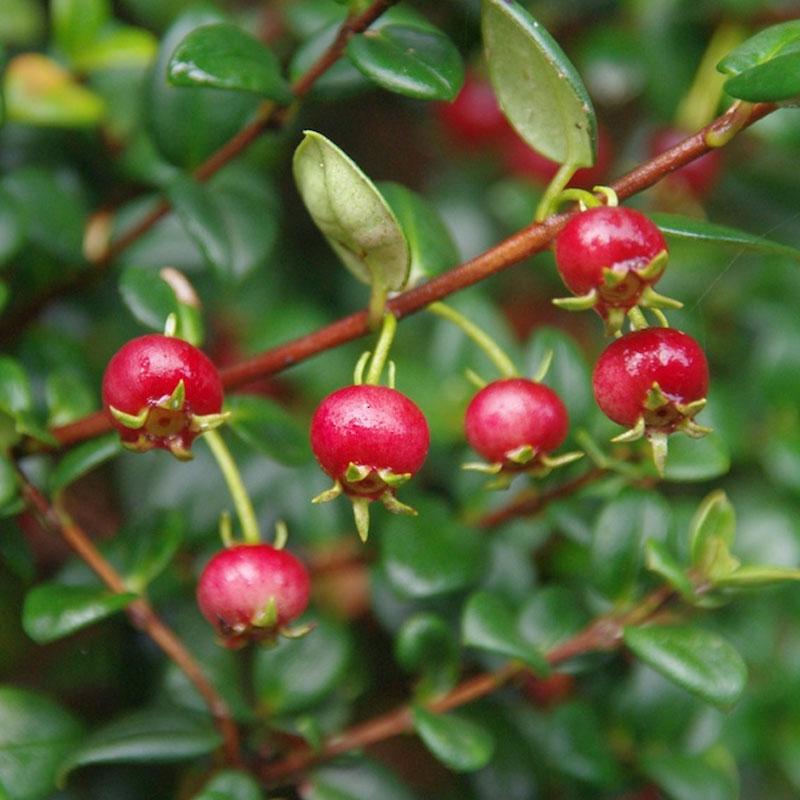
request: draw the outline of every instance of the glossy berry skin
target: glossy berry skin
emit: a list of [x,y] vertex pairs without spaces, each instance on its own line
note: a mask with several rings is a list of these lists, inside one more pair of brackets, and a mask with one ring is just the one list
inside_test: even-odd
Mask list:
[[[124,443],[139,451],[155,447],[169,449],[177,455],[187,452],[199,430],[192,423],[194,417],[219,414],[222,408],[223,390],[217,369],[206,355],[197,348],[182,339],[157,334],[148,334],[129,341],[112,357],[106,368],[102,384],[103,406],[113,425],[119,432]],[[140,427],[127,427],[112,413],[111,408],[135,417],[148,411]],[[181,380],[186,392],[180,408],[170,407],[168,402]]]
[[536,456],[546,455],[560,446],[566,438],[569,424],[567,411],[562,401],[554,391],[545,385],[523,378],[507,378],[490,383],[475,395],[467,408],[465,416],[465,431],[468,442],[481,456],[491,463],[502,464],[503,468],[512,471],[526,469],[531,465],[510,460],[507,455],[527,446],[535,451]]
[[[705,398],[708,391],[709,375],[706,357],[698,343],[689,335],[671,328],[648,328],[629,333],[611,343],[600,356],[594,370],[593,387],[596,401],[601,410],[613,421],[625,426],[635,426],[640,417],[644,417],[647,430],[669,433],[677,429],[686,416],[675,406],[688,404]],[[655,409],[648,409],[646,405],[648,393],[656,382],[669,403]]]
[[[428,425],[422,412],[410,399],[398,391],[389,387],[372,385],[352,385],[335,391],[322,400],[314,414],[310,430],[311,447],[322,469],[342,486],[343,490],[350,495],[375,499],[392,487],[377,473],[387,470],[394,475],[412,475],[420,469],[427,455],[430,439]],[[369,469],[369,475],[357,481],[348,480],[347,474],[350,464]]]
[[457,97],[451,103],[441,103],[437,105],[438,116],[443,126],[456,142],[474,147],[492,144],[507,133],[509,126],[499,107],[491,85],[477,76],[468,74]]
[[[721,150],[714,149],[671,173],[666,180],[667,185],[680,187],[695,199],[701,200],[709,194],[718,180],[723,164],[723,155]],[[675,146],[687,138],[690,134],[675,128],[665,128],[656,132],[652,137],[649,143],[649,154],[653,157]]]
[[[642,277],[636,271],[646,267],[657,256],[667,250],[664,238],[657,226],[642,213],[626,207],[600,206],[574,215],[557,236],[554,247],[558,270],[567,287],[577,295],[583,295],[594,289],[598,291],[602,304],[615,307],[628,308],[634,306],[645,288],[656,281],[660,274],[649,278]],[[604,269],[610,269],[623,279],[609,286]]]
[[250,640],[269,640],[274,638],[280,629],[304,612],[308,604],[310,592],[310,579],[305,566],[290,552],[264,544],[243,544],[220,551],[208,562],[199,579],[196,595],[201,612],[216,630],[223,644],[231,648],[241,647]]

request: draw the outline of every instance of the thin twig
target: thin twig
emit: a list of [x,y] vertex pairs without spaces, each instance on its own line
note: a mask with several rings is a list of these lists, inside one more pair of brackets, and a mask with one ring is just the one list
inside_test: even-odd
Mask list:
[[[266,784],[277,784],[296,774],[344,753],[366,747],[394,736],[411,733],[413,729],[412,706],[405,704],[389,712],[352,727],[332,737],[321,747],[317,749],[302,745],[290,751],[280,760],[265,766],[258,774]],[[547,654],[547,661],[552,668],[577,656],[598,651],[611,652],[621,646],[624,627],[629,624],[640,624],[654,620],[656,616],[676,595],[667,587],[659,587],[632,610],[622,615],[600,617],[569,639],[551,649]],[[428,703],[426,707],[435,713],[444,713],[493,693],[527,670],[525,666],[516,662],[510,662],[494,672],[485,673],[469,678],[444,695]]]
[[[238,728],[226,703],[206,677],[200,665],[178,637],[160,618],[145,598],[138,598],[129,604],[125,610],[133,625],[148,635],[186,676],[201,696],[209,709],[222,736],[226,760],[229,764],[242,766]],[[81,528],[71,520],[68,514],[56,505],[51,504],[38,488],[32,484],[22,472],[18,472],[21,481],[26,504],[34,511],[44,527],[62,538],[68,545],[95,573],[113,593],[126,593],[130,590],[126,585],[123,578],[104,557]]]

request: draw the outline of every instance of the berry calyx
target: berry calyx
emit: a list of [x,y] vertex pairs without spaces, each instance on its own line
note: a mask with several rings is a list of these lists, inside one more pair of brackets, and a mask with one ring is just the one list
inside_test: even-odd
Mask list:
[[482,388],[472,399],[465,413],[465,430],[467,441],[490,464],[466,466],[495,474],[500,472],[515,473],[525,471],[544,474],[554,467],[578,458],[580,454],[572,453],[553,459],[548,455],[563,443],[567,435],[569,422],[566,408],[556,393],[545,385],[528,379],[515,377],[495,381]]
[[200,610],[217,632],[223,645],[233,649],[242,647],[250,641],[270,643],[280,634],[295,636],[286,626],[306,610],[310,593],[310,578],[304,565],[290,552],[265,544],[242,544],[225,549],[214,555],[203,570],[198,583],[196,595]]
[[645,435],[652,443],[657,468],[662,472],[666,455],[666,436],[676,431],[681,431],[693,437],[704,436],[710,430],[694,422],[695,415],[705,406],[709,379],[708,364],[702,348],[692,337],[678,330],[667,328],[649,328],[629,333],[613,342],[601,355],[594,369],[593,386],[596,401],[601,410],[614,422],[630,428],[614,441],[630,441]]
[[428,425],[422,411],[407,397],[395,389],[377,385],[363,384],[345,387],[335,391],[322,400],[314,414],[310,430],[311,447],[321,467],[334,481],[334,487],[315,498],[315,502],[327,501],[344,492],[353,499],[357,528],[362,539],[366,538],[368,527],[368,503],[378,498],[390,511],[397,513],[417,513],[395,499],[396,489],[420,469],[426,457],[430,440]]
[[437,103],[437,113],[443,126],[455,141],[471,146],[487,145],[496,141],[508,131],[509,125],[500,109],[493,90],[488,82],[473,74],[467,74],[460,92],[451,103]]
[[124,446],[140,452],[156,448],[166,449],[182,460],[191,458],[190,448],[193,441],[199,434],[219,426],[226,417],[222,414],[223,390],[217,369],[202,351],[183,340],[159,334],[148,334],[129,341],[115,353],[107,365],[102,382],[103,406],[115,429],[119,432]]
[[618,333],[627,312],[638,304],[654,307],[681,307],[680,303],[657,294],[651,287],[660,279],[666,266],[667,245],[658,227],[645,215],[633,209],[615,206],[598,206],[574,215],[557,236],[554,246],[557,267],[565,284],[577,297],[553,301],[558,305],[570,309],[594,308],[603,319],[611,333]]

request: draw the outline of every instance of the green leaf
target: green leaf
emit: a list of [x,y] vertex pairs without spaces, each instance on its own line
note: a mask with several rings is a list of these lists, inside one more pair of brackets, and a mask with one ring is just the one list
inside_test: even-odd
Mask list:
[[219,275],[224,276],[228,273],[231,259],[231,250],[224,221],[217,206],[209,195],[208,189],[190,176],[181,174],[175,177],[166,188],[166,193],[185,230],[197,245],[208,263]]
[[234,91],[251,92],[282,104],[290,104],[293,98],[289,85],[282,76],[278,59],[267,47],[235,25],[228,23],[216,23],[196,28],[184,38],[173,53],[168,65],[168,77],[175,86],[202,86]]
[[123,301],[135,319],[152,330],[163,331],[168,316],[173,313],[177,313],[177,301],[174,291],[159,275],[154,269],[136,266],[128,266],[123,271],[119,280],[119,291]]
[[720,559],[724,568],[728,562],[728,549],[735,539],[736,517],[734,508],[723,491],[719,490],[708,495],[700,505],[692,520],[689,537],[691,560],[693,565],[704,575],[715,573],[715,566]]
[[77,744],[81,735],[81,726],[68,713],[48,699],[36,693],[4,685],[0,690],[0,787],[4,788],[9,800],[39,800],[48,796],[55,790],[56,772],[63,759]]
[[251,775],[245,772],[230,770],[225,770],[216,774],[192,800],[263,800],[263,795],[258,783]]
[[55,641],[112,615],[124,608],[138,596],[133,593],[112,593],[104,589],[91,587],[73,586],[56,583],[46,583],[34,587],[26,596],[23,609],[22,622],[25,632],[39,644]]
[[521,634],[525,639],[536,644],[541,652],[548,652],[560,643],[574,635],[589,623],[589,617],[573,592],[563,586],[549,585],[535,592],[522,608],[519,616],[518,627]]
[[482,0],[482,24],[484,48],[491,81],[500,106],[508,119],[523,139],[532,147],[548,158],[561,164],[569,164],[579,167],[594,164],[596,144],[596,120],[589,96],[576,70],[553,38],[524,8],[512,0]]
[[178,709],[163,707],[136,711],[102,726],[96,730],[76,749],[70,754],[61,767],[61,780],[79,766],[102,763],[143,763],[172,762],[193,759],[211,752],[221,744],[221,737],[206,714],[201,715]]
[[393,24],[389,24],[353,37],[348,44],[346,54],[360,71],[380,86],[392,92],[424,100],[452,100],[457,94],[463,82],[465,72],[459,51],[446,35],[436,30]]
[[73,55],[72,59],[76,69],[82,72],[95,73],[111,70],[137,69],[146,67],[154,58],[158,49],[158,41],[148,30],[124,25],[116,25],[112,28],[106,28],[94,42]]
[[795,569],[764,565],[743,565],[714,581],[715,586],[719,588],[750,589],[778,585],[785,582],[800,581],[800,569]]
[[399,665],[408,672],[422,674],[423,680],[417,691],[425,696],[451,688],[457,679],[459,670],[459,648],[456,639],[447,623],[441,617],[429,612],[422,612],[407,619],[398,632],[395,644],[395,657]]
[[14,58],[6,68],[3,81],[3,91],[7,120],[27,125],[47,127],[93,127],[102,121],[106,112],[104,101],[93,92],[76,82],[70,74],[54,61],[38,53],[25,53]]
[[725,82],[724,89],[730,96],[753,102],[777,102],[793,98],[800,94],[800,79],[797,74],[800,63],[800,24],[796,19],[766,28],[745,41],[718,64],[718,71],[733,77]]
[[651,571],[663,578],[671,587],[675,589],[687,600],[691,602],[695,596],[694,588],[684,569],[673,556],[665,542],[649,538],[645,543],[646,566]]
[[149,518],[139,526],[135,527],[126,539],[129,544],[128,553],[128,563],[125,572],[127,585],[140,593],[166,568],[183,543],[186,532],[185,518],[180,511],[173,509],[161,512],[155,519]]
[[311,456],[307,433],[291,414],[272,401],[253,395],[243,394],[229,397],[226,402],[226,410],[232,412],[228,424],[233,432],[243,441],[278,462],[292,466],[298,466],[308,462]]
[[361,758],[319,768],[312,773],[303,792],[303,800],[416,800],[414,793],[400,782],[397,777],[381,764]]
[[694,439],[681,435],[670,436],[668,447],[668,453],[665,468],[665,479],[674,482],[695,482],[706,481],[727,473],[730,468],[730,454],[726,443],[717,433],[713,432],[700,439]]
[[465,645],[489,651],[509,658],[521,660],[540,675],[547,675],[550,669],[547,660],[537,647],[531,644],[520,635],[516,620],[511,612],[501,599],[487,591],[478,591],[471,596],[465,607],[462,619],[462,637]]
[[0,356],[0,410],[13,415],[30,410],[33,402],[30,384],[27,374],[17,361],[7,356]]
[[370,284],[378,282],[390,290],[400,290],[405,286],[409,276],[410,252],[398,220],[374,184],[343,151],[319,133],[308,131],[294,154],[293,168],[296,185],[313,220],[346,267],[361,281]]
[[0,454],[0,510],[11,503],[18,494],[19,484],[18,477],[11,460]]
[[435,714],[421,707],[414,707],[413,714],[415,730],[428,748],[441,762],[456,772],[466,772],[478,770],[490,762],[494,749],[494,740],[488,731],[474,722],[453,714]]
[[719,746],[701,755],[687,755],[680,753],[664,753],[645,755],[639,765],[643,773],[666,793],[671,800],[731,800],[739,797],[739,783],[735,761],[727,751]]
[[465,589],[475,584],[483,573],[488,555],[487,543],[480,534],[458,522],[446,506],[438,502],[428,501],[418,504],[419,517],[395,516],[388,520],[381,536],[381,557],[388,578],[399,594],[411,598],[420,598],[445,594]]
[[47,376],[46,385],[46,395],[48,410],[48,427],[56,427],[67,424],[91,412],[95,406],[95,399],[94,392],[90,390],[87,382],[73,370],[66,366],[57,369]]
[[668,679],[705,700],[723,709],[729,708],[735,704],[745,687],[747,676],[747,669],[740,655],[730,644],[717,634],[694,627],[679,627],[654,626],[650,627],[625,627],[624,632],[624,642],[636,656]]
[[259,650],[255,656],[253,676],[254,688],[260,707],[270,715],[295,713],[310,708],[321,701],[343,682],[353,664],[353,642],[346,627],[329,619],[319,618],[313,632],[306,636],[294,640],[283,639],[273,648]]
[[670,513],[669,506],[659,495],[651,491],[628,489],[605,505],[596,521],[591,547],[591,572],[595,586],[610,599],[629,598],[635,590],[638,576],[643,560],[643,547],[647,540],[665,541],[668,532]]
[[50,475],[49,484],[49,492],[55,495],[62,491],[69,485],[101,464],[121,453],[122,449],[118,434],[114,432],[98,438],[85,442],[69,452],[64,456]]
[[[17,253],[23,244],[25,232],[21,214],[10,196],[4,191],[0,189],[0,267],[6,265]],[[0,125],[3,120],[0,115]]]
[[186,9],[175,21],[163,37],[157,58],[145,83],[143,103],[147,128],[157,148],[171,163],[189,170],[195,167],[238,132],[252,116],[261,101],[252,93],[234,92],[202,87],[181,87],[170,85],[167,76],[168,65],[175,49],[186,36],[198,27],[227,21],[226,17],[207,3]]
[[734,228],[709,222],[703,219],[660,212],[648,214],[666,237],[693,242],[706,242],[769,255],[779,255],[789,257],[795,260],[800,260],[800,249],[772,241],[764,237]]
[[399,221],[409,247],[411,256],[411,272],[408,283],[414,285],[423,278],[433,276],[454,266],[459,262],[459,253],[448,230],[435,207],[420,195],[398,183],[390,182],[379,182],[377,186]]
[[92,45],[98,37],[103,26],[111,20],[111,5],[109,0],[52,0],[50,5],[52,30],[55,43],[72,60],[84,50]]

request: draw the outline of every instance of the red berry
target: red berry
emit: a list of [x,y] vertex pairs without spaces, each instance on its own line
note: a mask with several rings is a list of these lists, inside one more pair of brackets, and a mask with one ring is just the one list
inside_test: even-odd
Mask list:
[[[709,377],[706,357],[698,343],[689,335],[670,328],[650,328],[630,333],[612,342],[601,355],[595,367],[593,378],[594,395],[601,410],[613,421],[626,426],[635,426],[643,416],[646,430],[670,433],[685,424],[700,408],[686,409],[687,405],[703,400],[707,394]],[[654,383],[658,386],[664,402],[653,396]]]
[[374,385],[352,385],[335,391],[322,400],[312,419],[310,433],[312,449],[323,470],[342,486],[348,495],[375,499],[394,488],[396,478],[402,479],[418,472],[426,458],[430,439],[428,425],[422,412],[410,399],[395,389]]
[[[526,143],[509,125],[502,144],[502,156],[507,169],[513,175],[545,185],[551,181],[560,167],[558,163],[549,159]],[[605,128],[601,126],[598,129],[598,146],[596,162],[590,167],[585,167],[577,170],[568,183],[568,187],[573,187],[590,189],[599,184],[605,179],[613,158],[613,147],[611,138]]]
[[490,144],[505,134],[509,126],[499,107],[491,85],[487,82],[473,75],[467,75],[461,90],[456,98],[451,103],[441,103],[437,105],[439,119],[455,141],[474,146]]
[[243,544],[223,550],[212,557],[201,574],[197,589],[197,599],[200,610],[217,631],[226,647],[241,647],[250,640],[270,640],[286,625],[300,615],[308,605],[310,590],[310,579],[305,567],[292,553],[264,544],[251,545]]
[[120,433],[123,443],[135,450],[146,450],[156,447],[168,449],[179,457],[189,457],[189,449],[194,438],[211,424],[202,417],[220,414],[223,400],[223,389],[217,369],[205,354],[186,341],[158,334],[148,334],[129,341],[113,356],[107,366],[102,383],[103,405],[113,425]]
[[535,458],[548,454],[562,444],[568,432],[568,415],[564,404],[553,390],[546,386],[524,378],[509,378],[490,383],[474,396],[467,409],[465,417],[466,438],[472,447],[489,462],[499,464],[511,471],[526,469],[535,463]]
[[626,207],[600,206],[575,215],[569,220],[557,237],[554,245],[557,267],[567,287],[577,295],[584,295],[594,290],[598,293],[597,311],[605,317],[608,308],[629,309],[637,303],[646,288],[656,282],[663,272],[663,265],[651,275],[646,269],[655,258],[668,250],[664,238],[657,226],[642,213]]
[[[681,187],[696,199],[702,199],[708,195],[717,181],[721,171],[723,162],[722,150],[715,149],[694,160],[670,174],[666,181],[673,186]],[[690,134],[675,128],[665,128],[656,132],[651,139],[649,145],[650,156],[655,156],[675,146],[685,139]]]

